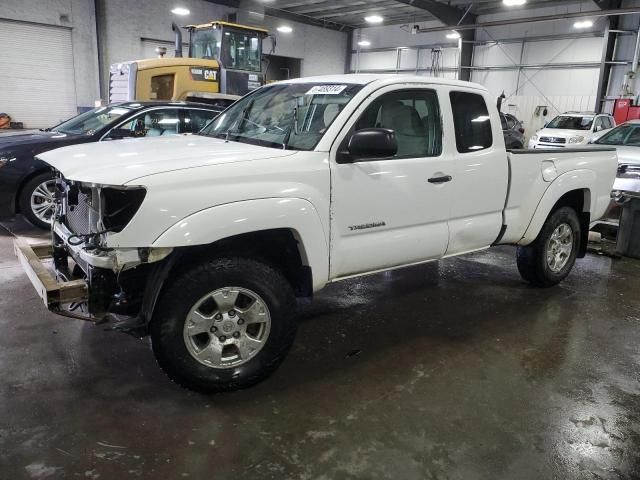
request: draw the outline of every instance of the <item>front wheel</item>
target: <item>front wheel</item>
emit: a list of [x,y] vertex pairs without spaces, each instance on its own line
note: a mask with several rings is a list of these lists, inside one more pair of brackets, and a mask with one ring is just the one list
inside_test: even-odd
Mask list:
[[575,210],[569,207],[561,207],[549,216],[535,241],[528,246],[518,247],[517,252],[517,263],[518,269],[523,279],[538,287],[549,287],[558,284],[568,276],[574,266],[581,236],[581,227]]
[[207,393],[234,390],[250,386],[265,378],[275,370],[285,357],[292,344],[296,330],[295,307],[296,303],[293,291],[286,279],[279,271],[266,263],[246,258],[218,258],[185,269],[164,291],[155,311],[150,327],[153,351],[160,366],[171,379],[186,388]]
[[19,200],[20,212],[35,226],[45,229],[50,229],[53,216],[55,209],[55,178],[52,173],[46,172],[35,176],[26,183],[22,188]]

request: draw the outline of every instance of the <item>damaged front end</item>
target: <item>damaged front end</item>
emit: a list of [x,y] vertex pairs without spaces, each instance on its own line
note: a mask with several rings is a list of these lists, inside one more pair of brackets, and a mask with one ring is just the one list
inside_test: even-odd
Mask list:
[[[116,322],[115,327],[122,329],[138,329],[146,325],[143,303],[149,285],[162,273],[164,261],[172,252],[172,248],[151,248],[146,246],[133,248],[117,247],[115,238],[133,218],[144,200],[147,191],[142,187],[109,186],[70,181],[58,175],[56,186],[56,207],[52,227],[52,243],[44,245],[29,245],[22,240],[15,240],[15,250],[33,284],[48,308],[58,314],[99,323],[111,320]],[[47,259],[52,259],[52,270],[42,263]]]

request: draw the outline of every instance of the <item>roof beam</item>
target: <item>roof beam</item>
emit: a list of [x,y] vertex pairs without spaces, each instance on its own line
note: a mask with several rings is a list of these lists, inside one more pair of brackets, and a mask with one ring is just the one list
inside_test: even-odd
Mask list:
[[[302,14],[297,14],[276,8],[264,6],[263,10],[265,15],[282,19],[320,27],[338,31],[349,32],[353,28],[349,26],[336,21],[325,21]],[[206,0],[212,3],[222,5],[237,9],[243,9],[244,5],[240,0]]]
[[618,0],[593,0],[597,7],[601,9],[602,10],[609,10],[619,8],[621,7],[621,2]]
[[[636,14],[640,13],[640,7],[633,7],[629,8],[623,8],[606,10],[574,12],[559,14],[541,16],[517,18],[499,20],[467,24],[466,22],[456,27],[458,31],[499,26],[518,24],[541,22],[558,21],[574,18],[589,17],[596,17],[594,18],[617,16]],[[428,33],[448,30],[452,27],[445,26],[440,27],[421,28],[418,33]]]
[[435,0],[395,0],[398,2],[424,10],[446,25],[447,26],[455,26],[461,24],[474,23],[477,16],[466,11]]
[[350,32],[353,27],[335,21],[325,20],[302,14],[298,14],[272,7],[265,7],[264,9],[265,15],[291,21],[329,29],[346,32]]

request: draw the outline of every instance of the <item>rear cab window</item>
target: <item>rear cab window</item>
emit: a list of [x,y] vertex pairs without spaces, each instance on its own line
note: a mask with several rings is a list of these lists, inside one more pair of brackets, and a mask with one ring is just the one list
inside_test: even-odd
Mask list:
[[456,142],[457,149],[459,153],[468,153],[486,149],[492,146],[493,142],[492,126],[491,121],[484,97],[480,94],[458,91],[451,91],[449,95],[452,109]]

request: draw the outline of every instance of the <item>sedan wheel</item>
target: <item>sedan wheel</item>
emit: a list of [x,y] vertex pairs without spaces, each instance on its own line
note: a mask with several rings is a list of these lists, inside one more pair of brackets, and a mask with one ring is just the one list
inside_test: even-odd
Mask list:
[[33,191],[31,195],[30,202],[31,211],[35,217],[44,223],[51,224],[52,219],[55,209],[55,180],[51,179],[41,183]]
[[50,229],[56,206],[55,195],[56,181],[51,172],[43,172],[29,179],[21,188],[18,200],[19,211],[35,226],[45,229]]

